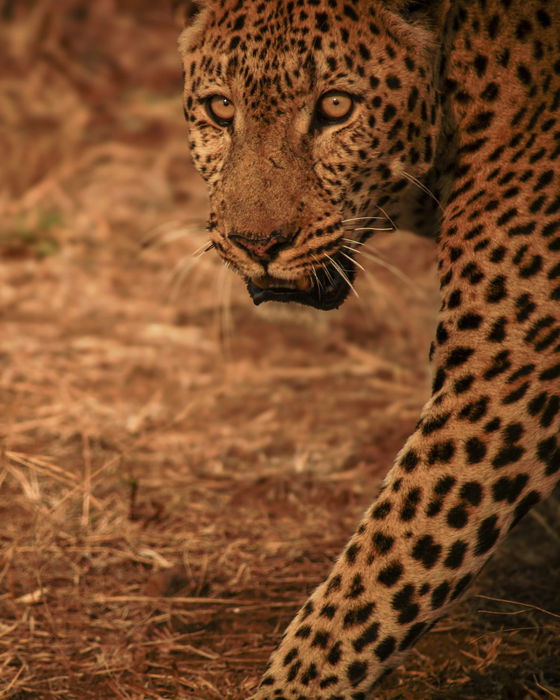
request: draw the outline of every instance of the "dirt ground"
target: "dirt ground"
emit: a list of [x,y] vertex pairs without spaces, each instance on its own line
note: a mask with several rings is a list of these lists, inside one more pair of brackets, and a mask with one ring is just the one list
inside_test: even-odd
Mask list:
[[[246,699],[289,618],[327,572],[417,418],[430,386],[427,354],[437,301],[433,244],[406,234],[379,235],[372,243],[379,261],[367,260],[354,297],[338,312],[252,305],[241,281],[223,268],[213,253],[204,254],[206,191],[189,162],[181,109],[176,19],[167,4],[127,0],[0,0],[0,699],[182,698],[199,700]],[[384,681],[377,698],[453,700],[560,698],[560,500],[556,497],[527,517],[478,580],[471,597],[419,644],[405,666]]]

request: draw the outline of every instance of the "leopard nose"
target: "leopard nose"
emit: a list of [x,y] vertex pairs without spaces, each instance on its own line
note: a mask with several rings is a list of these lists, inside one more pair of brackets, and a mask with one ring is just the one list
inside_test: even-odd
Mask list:
[[259,238],[245,234],[231,233],[228,238],[239,248],[248,254],[251,259],[257,262],[264,263],[268,263],[274,260],[282,250],[288,247],[293,240],[292,236],[277,232],[273,232],[268,238]]

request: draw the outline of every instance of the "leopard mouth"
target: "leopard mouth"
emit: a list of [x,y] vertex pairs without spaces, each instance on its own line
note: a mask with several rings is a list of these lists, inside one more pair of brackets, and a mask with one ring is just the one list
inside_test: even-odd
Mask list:
[[315,268],[314,272],[294,280],[279,279],[267,274],[256,278],[246,278],[247,289],[255,305],[268,301],[285,302],[293,302],[324,310],[330,310],[338,308],[344,302],[352,288],[352,283],[355,276],[355,265],[345,256],[340,254],[334,256],[328,264]]

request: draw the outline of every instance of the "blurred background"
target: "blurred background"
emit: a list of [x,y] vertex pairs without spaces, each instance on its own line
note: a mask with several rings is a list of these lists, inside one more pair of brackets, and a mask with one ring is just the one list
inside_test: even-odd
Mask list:
[[[427,354],[437,301],[433,244],[403,233],[375,237],[354,296],[336,313],[286,307],[253,307],[242,283],[205,249],[206,189],[190,164],[182,115],[180,62],[175,47],[183,16],[180,3],[139,0],[0,0],[0,698],[245,698],[258,679],[266,658],[298,605],[327,572],[417,418],[429,388]],[[559,671],[558,579],[542,577],[542,566],[559,571],[558,504],[542,508],[478,586],[480,592],[547,608],[543,611],[497,601],[468,602],[419,646],[403,674],[387,679],[379,698],[450,698],[495,698],[558,697]],[[534,538],[544,542],[540,553],[519,544]]]

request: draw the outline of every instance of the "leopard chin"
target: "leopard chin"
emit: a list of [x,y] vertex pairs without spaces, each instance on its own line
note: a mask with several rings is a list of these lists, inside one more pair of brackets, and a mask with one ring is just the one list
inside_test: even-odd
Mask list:
[[355,264],[345,256],[335,255],[331,263],[323,267],[317,268],[311,273],[294,280],[280,279],[266,274],[260,277],[250,278],[245,278],[248,293],[256,306],[268,301],[283,302],[293,302],[326,311],[339,308],[347,298],[349,293],[353,288],[353,283],[356,272]]

